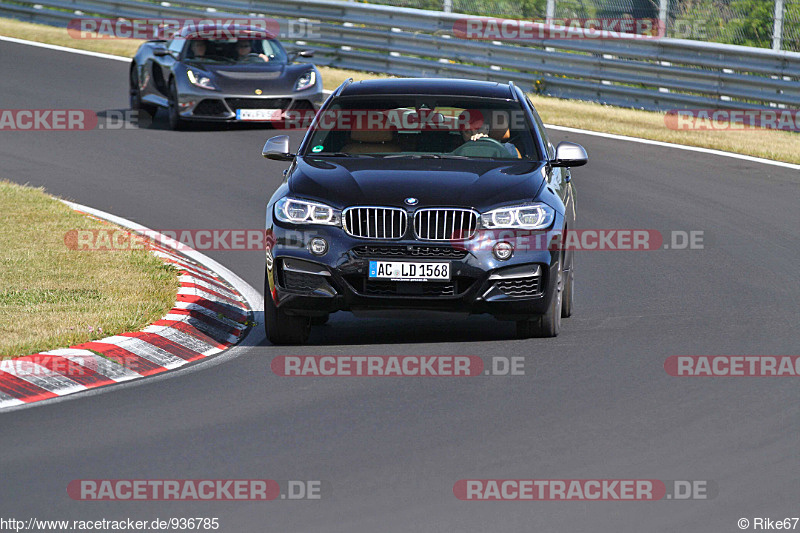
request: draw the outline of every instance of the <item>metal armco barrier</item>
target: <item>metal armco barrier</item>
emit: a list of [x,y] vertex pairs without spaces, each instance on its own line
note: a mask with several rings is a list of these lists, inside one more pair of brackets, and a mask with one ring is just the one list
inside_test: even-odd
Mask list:
[[485,41],[458,38],[453,25],[469,16],[338,0],[214,1],[203,4],[125,0],[17,0],[13,3],[0,0],[0,16],[64,26],[72,19],[89,16],[136,19],[169,18],[211,18],[264,16],[278,20],[283,28],[305,28],[303,35],[290,35],[289,48],[315,49],[317,64],[404,76],[439,76],[514,82],[526,90],[556,97],[590,100],[614,105],[655,110],[682,108],[730,108],[800,107],[800,53],[668,38],[599,40],[591,37],[562,39]]

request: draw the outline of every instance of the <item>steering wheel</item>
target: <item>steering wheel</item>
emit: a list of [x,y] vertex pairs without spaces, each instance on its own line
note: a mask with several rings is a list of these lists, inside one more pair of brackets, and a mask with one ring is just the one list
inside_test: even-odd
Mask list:
[[473,141],[471,140],[466,142],[451,152],[455,155],[463,155],[476,157],[485,156],[482,154],[475,154],[475,152],[494,152],[494,155],[485,155],[487,157],[505,157],[509,153],[505,146],[500,142],[488,136]]
[[499,147],[504,148],[503,144],[492,137],[486,136],[473,141],[469,141],[467,142],[482,143],[487,143],[495,145]]

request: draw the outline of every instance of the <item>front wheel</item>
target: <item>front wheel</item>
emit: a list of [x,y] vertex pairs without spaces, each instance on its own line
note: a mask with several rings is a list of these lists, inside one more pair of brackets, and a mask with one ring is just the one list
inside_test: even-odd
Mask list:
[[264,307],[265,317],[265,330],[268,340],[274,345],[297,345],[304,344],[310,335],[311,321],[308,317],[292,316],[277,308],[272,298],[269,288],[269,280],[265,281],[265,303]]
[[562,318],[567,318],[572,317],[574,305],[574,268],[573,266],[565,276],[565,281],[561,315]]
[[170,92],[168,105],[169,125],[172,130],[182,130],[185,126],[185,120],[179,115],[178,96],[177,86],[174,77],[170,83]]
[[[156,111],[156,106],[143,103],[141,96],[141,92],[139,84],[139,80],[137,67],[133,65],[130,71],[129,84],[129,103],[130,109],[150,116],[153,117]],[[140,121],[145,118],[146,117],[140,117]]]
[[533,337],[547,338],[548,337],[557,337],[559,333],[561,325],[564,285],[564,277],[560,262],[559,263],[555,288],[555,293],[552,298],[551,303],[546,313],[530,320],[517,321],[517,337],[521,339]]

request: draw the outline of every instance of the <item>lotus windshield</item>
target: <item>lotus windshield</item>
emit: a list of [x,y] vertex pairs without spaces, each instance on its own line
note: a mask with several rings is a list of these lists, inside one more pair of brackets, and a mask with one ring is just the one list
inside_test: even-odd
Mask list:
[[286,63],[288,58],[286,52],[276,40],[259,38],[213,39],[196,39],[187,39],[184,51],[184,59],[197,63],[255,64],[274,63]]

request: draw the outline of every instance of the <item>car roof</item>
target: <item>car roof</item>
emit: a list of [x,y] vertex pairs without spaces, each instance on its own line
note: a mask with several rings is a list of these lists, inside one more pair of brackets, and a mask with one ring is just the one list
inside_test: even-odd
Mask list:
[[508,99],[514,99],[515,97],[509,84],[503,84],[494,82],[443,78],[390,78],[386,79],[367,80],[350,83],[344,87],[339,96],[343,97],[373,95],[393,95],[397,94],[410,95],[428,95],[461,96]]
[[[181,29],[180,34],[181,38],[187,38],[193,36],[209,34],[216,35],[227,35],[231,34],[231,38],[257,38],[274,39],[277,37],[272,33],[264,28],[242,25],[203,24],[202,29],[195,27],[187,26]],[[236,35],[235,32],[241,32],[243,35]],[[216,38],[212,36],[211,39]]]

